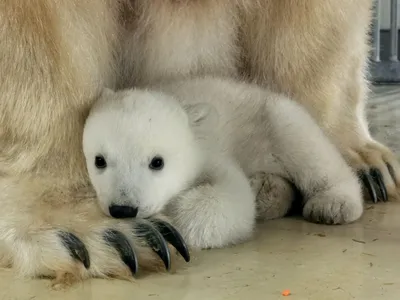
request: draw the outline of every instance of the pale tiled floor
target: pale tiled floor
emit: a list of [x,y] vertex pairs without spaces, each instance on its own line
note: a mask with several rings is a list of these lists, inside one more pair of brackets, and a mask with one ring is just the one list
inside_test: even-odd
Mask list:
[[[47,280],[16,280],[11,270],[0,270],[0,300],[61,299],[110,299],[114,300],[127,299],[186,299],[206,300],[219,299],[285,299],[280,293],[285,289],[290,289],[292,293],[287,299],[316,299],[320,300],[339,299],[400,299],[400,203],[385,204],[369,205],[361,221],[347,226],[324,226],[308,223],[300,219],[284,219],[268,222],[260,226],[254,240],[245,244],[229,249],[205,251],[194,255],[192,262],[174,274],[151,275],[133,283],[121,281],[92,280],[75,286],[67,291],[60,292],[50,291]],[[400,138],[397,133],[400,127],[396,122],[400,113],[400,87],[380,87],[373,90],[378,94],[370,103],[370,119],[373,124],[372,130],[375,136],[400,152]]]

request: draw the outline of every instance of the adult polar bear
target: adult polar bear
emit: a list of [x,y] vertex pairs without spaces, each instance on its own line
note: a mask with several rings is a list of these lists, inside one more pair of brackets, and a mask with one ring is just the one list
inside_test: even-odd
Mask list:
[[[23,0],[2,0],[0,6],[0,123],[0,189],[2,193],[0,219],[0,259],[3,265],[12,264],[19,274],[27,276],[72,274],[84,278],[96,276],[131,276],[126,264],[134,266],[132,252],[123,252],[127,245],[134,245],[141,265],[147,268],[158,268],[162,264],[149,248],[140,242],[133,229],[133,221],[107,218],[99,209],[89,182],[81,145],[83,125],[89,109],[104,87],[127,86],[134,83],[141,84],[167,76],[180,76],[204,74],[239,76],[288,94],[306,107],[337,146],[354,169],[368,170],[376,167],[382,173],[389,197],[398,199],[399,165],[390,150],[374,141],[369,135],[364,115],[364,108],[367,86],[364,76],[367,58],[367,31],[370,20],[371,0],[279,0],[181,0],[118,0],[27,1]],[[129,242],[121,240],[121,231]],[[115,248],[122,253],[121,260]]]

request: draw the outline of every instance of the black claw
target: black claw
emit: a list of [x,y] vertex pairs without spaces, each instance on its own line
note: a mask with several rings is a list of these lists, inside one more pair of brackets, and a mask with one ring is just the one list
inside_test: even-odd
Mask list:
[[395,183],[397,182],[396,177],[396,175],[393,167],[388,163],[386,163],[387,168],[392,178]]
[[124,234],[114,229],[110,229],[104,232],[104,240],[111,246],[115,248],[118,252],[122,261],[128,266],[131,271],[132,275],[136,274],[138,270],[138,261],[137,256],[133,248]]
[[377,184],[381,193],[382,199],[384,202],[388,201],[387,191],[385,186],[382,174],[379,169],[373,168],[372,170],[371,168],[370,174],[373,178]]
[[370,175],[364,171],[360,171],[359,173],[359,177],[360,177],[364,184],[367,188],[371,198],[374,203],[377,203],[377,196],[376,191],[373,184],[373,180],[371,176],[372,175]]
[[136,234],[139,236],[144,237],[147,243],[160,258],[164,263],[165,267],[169,272],[171,265],[171,258],[170,251],[166,242],[162,235],[154,225],[150,221],[142,220],[136,226]]
[[73,258],[83,263],[84,266],[87,270],[90,266],[90,259],[89,254],[84,244],[78,237],[71,233],[63,231],[62,231],[58,233],[58,234],[61,239],[64,246],[68,249],[71,256]]
[[171,225],[163,220],[156,219],[151,221],[155,224],[162,235],[166,240],[168,242],[175,247],[178,252],[179,252],[186,262],[190,262],[190,254],[187,246],[184,240],[179,232]]

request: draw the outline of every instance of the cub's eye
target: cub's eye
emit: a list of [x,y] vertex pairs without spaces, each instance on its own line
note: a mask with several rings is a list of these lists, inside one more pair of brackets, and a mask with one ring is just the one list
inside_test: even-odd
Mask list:
[[107,166],[107,164],[105,158],[101,155],[99,155],[95,157],[95,164],[96,168],[101,169],[106,168]]
[[149,165],[149,168],[153,170],[161,170],[164,166],[164,161],[162,157],[156,156],[151,161]]

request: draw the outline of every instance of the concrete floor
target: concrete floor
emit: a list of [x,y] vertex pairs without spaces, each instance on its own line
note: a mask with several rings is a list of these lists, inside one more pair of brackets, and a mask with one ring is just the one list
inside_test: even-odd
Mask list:
[[[299,219],[284,219],[271,221],[261,225],[253,241],[229,249],[205,251],[195,254],[191,263],[174,274],[165,274],[153,275],[133,282],[98,280],[91,280],[75,286],[67,291],[58,292],[49,290],[49,282],[45,280],[16,280],[11,270],[0,270],[0,300],[38,299],[42,300],[53,299],[97,299],[117,300],[124,299],[183,299],[187,300],[240,299],[316,299],[320,300],[339,299],[400,299],[400,203],[369,205],[361,221],[347,226],[323,226],[309,223]],[[372,123],[372,131],[374,135],[400,153],[400,138],[398,138],[400,107],[400,87],[375,87],[369,106],[369,117]],[[287,289],[291,290],[291,296],[282,297],[281,292]]]

